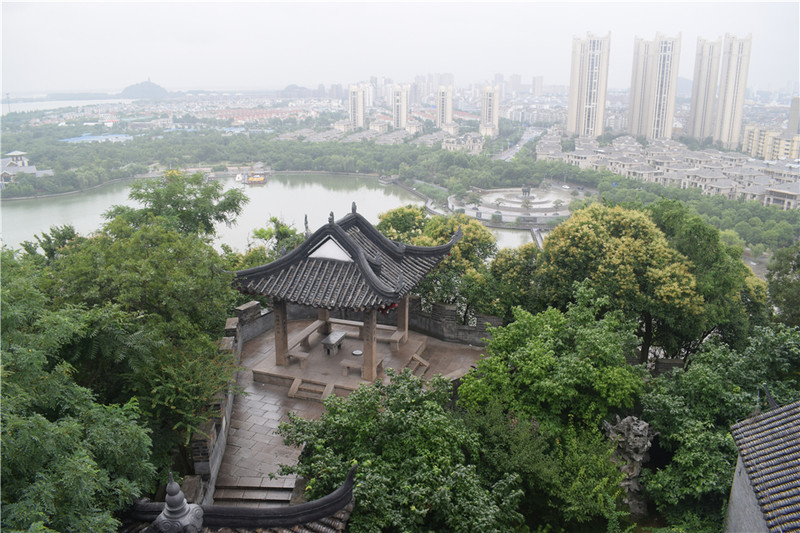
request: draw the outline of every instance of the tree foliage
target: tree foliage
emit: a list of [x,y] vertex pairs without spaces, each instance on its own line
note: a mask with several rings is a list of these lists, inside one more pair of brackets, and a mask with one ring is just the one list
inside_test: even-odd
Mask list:
[[[559,524],[580,530],[614,516],[620,473],[610,459],[613,448],[599,431],[600,423],[612,413],[622,413],[633,408],[634,402],[644,385],[641,372],[626,363],[626,357],[632,355],[635,344],[634,326],[618,311],[604,313],[608,298],[598,298],[588,287],[578,285],[576,302],[565,313],[552,308],[535,315],[519,309],[514,312],[515,321],[504,327],[493,329],[486,356],[463,379],[458,391],[459,403],[486,432],[487,440],[506,448],[510,441],[520,448],[505,459],[492,456],[491,468],[509,468],[520,475],[526,488],[524,508],[532,510],[525,514],[534,525]],[[511,433],[500,438],[497,426],[498,410],[512,421],[511,427],[525,426],[527,435]]]
[[508,531],[521,519],[516,510],[520,495],[515,476],[504,476],[490,487],[478,476],[475,464],[480,452],[478,436],[443,408],[450,398],[450,384],[438,377],[425,383],[407,371],[400,374],[387,370],[391,381],[385,385],[380,381],[362,386],[344,399],[334,395],[325,400],[326,411],[319,420],[306,420],[293,416],[278,429],[288,444],[305,446],[297,466],[284,468],[284,472],[297,472],[308,479],[307,492],[311,499],[331,492],[344,479],[351,464],[358,464],[354,496],[358,503],[347,525],[352,532],[414,531]]
[[773,329],[757,327],[747,347],[741,351],[733,350],[719,341],[707,342],[701,351],[692,355],[685,369],[676,369],[653,380],[650,389],[642,396],[643,416],[660,434],[659,445],[669,456],[668,461],[649,470],[644,477],[645,486],[659,510],[674,523],[704,522],[711,531],[717,529],[712,524],[720,524],[730,490],[736,458],[736,450],[729,428],[738,420],[752,416],[756,410],[766,407],[762,383],[781,405],[800,399],[800,329],[778,326]]
[[221,223],[232,224],[247,202],[247,198],[241,190],[233,189],[223,192],[221,183],[214,181],[206,182],[201,172],[189,175],[177,170],[168,170],[162,178],[137,181],[132,186],[128,197],[141,203],[143,207],[138,209],[125,206],[115,206],[105,216],[109,219],[122,217],[131,225],[141,224],[151,216],[163,217],[171,221],[180,232],[213,236],[215,232],[215,225]]
[[665,330],[692,335],[697,319],[703,312],[703,297],[697,293],[696,282],[686,258],[671,247],[664,235],[644,213],[621,208],[593,205],[574,214],[550,234],[545,243],[536,272],[537,289],[544,299],[544,305],[554,305],[562,309],[571,301],[573,284],[585,280],[602,296],[608,297],[611,308],[620,310],[640,324],[641,360],[646,360],[653,341],[660,342],[665,349],[670,347],[664,334]]
[[2,339],[2,457],[2,524],[4,528],[21,529],[44,527],[59,531],[116,531],[120,524],[113,515],[126,507],[143,492],[151,490],[155,471],[150,459],[151,443],[149,432],[141,423],[138,402],[132,399],[123,404],[104,405],[96,401],[93,393],[75,382],[76,370],[61,357],[76,338],[85,334],[90,321],[76,308],[48,309],[48,298],[36,286],[35,279],[26,272],[27,266],[17,261],[12,251],[4,249],[2,253],[3,284],[2,299],[4,333]]
[[776,311],[776,318],[785,324],[792,326],[800,326],[800,243],[795,243],[793,246],[779,250],[775,254],[769,264],[767,276],[770,302]]

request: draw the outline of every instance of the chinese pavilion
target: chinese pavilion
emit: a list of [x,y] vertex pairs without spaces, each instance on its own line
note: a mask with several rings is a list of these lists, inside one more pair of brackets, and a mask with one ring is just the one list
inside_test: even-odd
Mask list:
[[376,379],[379,366],[376,355],[376,329],[378,312],[397,311],[397,323],[393,338],[401,344],[408,339],[408,304],[410,291],[450,253],[451,248],[462,236],[460,228],[447,244],[433,247],[412,246],[393,241],[382,234],[362,216],[356,212],[356,206],[353,202],[352,212],[335,222],[332,212],[327,224],[308,237],[302,244],[281,258],[268,264],[236,272],[236,282],[243,293],[264,295],[272,300],[275,319],[275,356],[277,366],[287,366],[292,355],[289,348],[287,320],[287,303],[317,308],[318,319],[311,327],[327,333],[332,332],[330,312],[334,310],[358,311],[363,313],[364,320],[360,328],[364,345],[363,355],[362,378],[369,380]]

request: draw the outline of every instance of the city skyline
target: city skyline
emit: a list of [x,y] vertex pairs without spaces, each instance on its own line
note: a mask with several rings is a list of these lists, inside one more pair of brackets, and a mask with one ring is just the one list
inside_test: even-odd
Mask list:
[[494,84],[495,74],[516,75],[527,85],[540,75],[545,86],[568,86],[572,39],[590,33],[610,36],[609,91],[629,88],[635,38],[651,39],[654,34],[681,35],[686,45],[681,52],[679,77],[693,79],[694,45],[698,37],[714,41],[727,33],[753,36],[748,87],[758,90],[782,90],[797,93],[800,77],[800,7],[797,2],[631,3],[531,3],[396,3],[370,2],[348,3],[252,3],[168,2],[164,3],[108,2],[85,3],[3,2],[3,93],[13,94],[96,91],[116,92],[148,78],[170,91],[199,89],[216,90],[275,90],[294,84],[314,88],[321,84],[353,84],[377,75],[405,85],[423,73],[452,72],[457,86]]

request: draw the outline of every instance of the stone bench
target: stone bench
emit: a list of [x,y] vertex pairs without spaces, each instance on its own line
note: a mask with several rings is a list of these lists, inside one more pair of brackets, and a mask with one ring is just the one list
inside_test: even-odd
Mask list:
[[306,370],[309,354],[310,353],[295,349],[288,352],[287,355],[290,364],[294,360],[300,361],[299,362],[301,370]]
[[326,322],[322,320],[316,320],[306,327],[300,332],[292,335],[289,343],[290,351],[298,344],[307,350],[310,349],[310,338],[313,334],[322,330],[325,326]]
[[331,333],[321,341],[324,347],[327,356],[335,355],[341,347],[345,336],[345,332],[341,331],[335,331]]

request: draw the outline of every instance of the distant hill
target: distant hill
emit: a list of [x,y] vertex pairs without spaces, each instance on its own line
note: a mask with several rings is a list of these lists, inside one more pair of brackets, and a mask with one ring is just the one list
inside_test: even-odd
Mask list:
[[691,97],[692,89],[692,80],[680,77],[678,77],[677,96],[682,97]]
[[168,97],[169,93],[166,89],[148,80],[147,81],[132,85],[125,88],[120,94],[121,97],[135,99],[159,99]]

